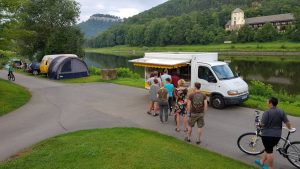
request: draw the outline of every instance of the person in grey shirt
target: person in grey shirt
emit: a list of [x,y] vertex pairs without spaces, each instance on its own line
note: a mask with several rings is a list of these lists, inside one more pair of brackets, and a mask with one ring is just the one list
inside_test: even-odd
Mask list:
[[255,163],[259,165],[264,169],[273,169],[273,158],[274,160],[273,153],[273,149],[278,143],[281,137],[282,131],[282,125],[284,122],[288,129],[292,128],[290,123],[285,112],[281,110],[276,107],[278,103],[278,99],[274,97],[271,97],[268,101],[267,103],[269,108],[263,115],[261,121],[261,127],[263,128],[262,133],[262,141],[265,148],[265,152],[261,160],[255,160]]
[[[149,94],[150,97],[149,110],[146,112],[150,115],[156,116],[158,115],[159,107],[158,109],[157,96],[158,91],[160,88],[158,79],[155,78],[154,81],[154,85],[153,83],[150,87]],[[152,111],[153,109],[153,113]]]
[[168,73],[168,69],[166,69],[165,68],[164,73],[165,74],[161,75],[161,80],[164,86],[165,83],[166,85],[166,80],[167,78],[172,79],[170,75]]

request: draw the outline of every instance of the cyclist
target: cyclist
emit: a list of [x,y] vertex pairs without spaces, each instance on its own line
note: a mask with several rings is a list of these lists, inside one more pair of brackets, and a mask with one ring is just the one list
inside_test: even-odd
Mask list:
[[255,160],[255,163],[259,165],[264,169],[273,169],[273,159],[274,161],[273,153],[273,149],[278,143],[281,137],[282,131],[282,123],[284,122],[288,129],[292,128],[291,124],[289,121],[285,112],[281,110],[276,107],[278,103],[278,99],[274,97],[270,97],[267,103],[269,108],[270,109],[265,112],[262,117],[260,126],[262,127],[262,141],[265,148],[265,151],[261,160]]
[[14,70],[12,64],[10,64],[8,70],[8,76],[10,76],[14,77],[14,73],[13,75]]

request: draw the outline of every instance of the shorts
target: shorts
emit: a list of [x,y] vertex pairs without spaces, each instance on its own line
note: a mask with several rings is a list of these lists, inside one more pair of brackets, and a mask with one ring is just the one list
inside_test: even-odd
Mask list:
[[205,127],[203,126],[205,125],[204,118],[204,113],[200,113],[196,114],[191,114],[191,116],[188,121],[188,123],[190,127],[194,127],[195,123],[197,122],[198,129],[199,128]]
[[269,154],[273,153],[273,149],[275,145],[276,146],[278,143],[280,139],[280,137],[276,137],[262,136],[262,141],[265,148],[265,152]]

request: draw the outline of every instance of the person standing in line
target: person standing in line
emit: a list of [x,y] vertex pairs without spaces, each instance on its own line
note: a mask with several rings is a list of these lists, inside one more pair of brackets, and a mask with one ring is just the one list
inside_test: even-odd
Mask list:
[[288,129],[292,129],[292,126],[290,122],[287,117],[286,113],[276,107],[278,103],[278,99],[274,97],[271,97],[267,102],[269,109],[264,113],[262,117],[260,126],[262,127],[262,141],[265,148],[265,151],[261,160],[255,160],[255,163],[262,167],[264,169],[273,169],[273,163],[274,159],[273,154],[273,149],[278,143],[281,137],[282,133],[282,125],[284,122]]
[[194,126],[197,121],[198,130],[198,134],[197,137],[196,144],[200,144],[201,142],[201,137],[203,130],[203,128],[205,124],[204,119],[204,115],[208,108],[207,98],[206,95],[205,95],[200,92],[201,84],[197,82],[193,85],[195,86],[195,90],[189,96],[187,102],[187,110],[189,118],[188,123],[189,124],[187,137],[184,139],[188,142],[192,141],[191,140],[191,137],[192,129]]
[[155,116],[159,115],[158,114],[158,110],[157,99],[157,95],[158,91],[160,88],[159,84],[158,79],[157,80],[155,77],[154,82],[155,83],[150,86],[149,95],[150,93],[150,98],[149,111],[148,109],[147,114]]
[[166,88],[168,92],[168,103],[169,111],[170,111],[169,115],[171,115],[172,111],[173,101],[173,95],[174,87],[172,83],[171,85],[171,80],[172,79],[168,78],[167,77],[166,82],[164,86],[164,88]]
[[[160,119],[161,123],[167,123],[168,119],[168,90],[166,88],[162,87],[158,90],[158,101],[160,112]],[[166,118],[163,118],[164,117]]]
[[185,81],[182,79],[181,78],[178,82],[178,87],[174,92],[176,100],[175,107],[174,111],[176,115],[176,119],[177,125],[175,129],[175,131],[180,132],[180,115],[183,116],[184,132],[186,132],[188,131],[187,124],[187,120],[186,103],[186,97],[188,90],[185,86]]
[[175,70],[174,70],[171,77],[171,81],[175,88],[179,87],[178,86],[178,82],[180,79]]
[[171,79],[171,77],[168,73],[168,70],[166,69],[165,68],[162,76],[161,74],[161,78],[163,85],[166,84],[166,80],[167,78]]
[[158,80],[158,84],[160,87],[162,83],[160,78],[158,76],[158,72],[156,71],[154,71],[152,75],[154,75],[148,79],[147,82],[149,86],[153,85],[154,83],[154,79],[157,79]]

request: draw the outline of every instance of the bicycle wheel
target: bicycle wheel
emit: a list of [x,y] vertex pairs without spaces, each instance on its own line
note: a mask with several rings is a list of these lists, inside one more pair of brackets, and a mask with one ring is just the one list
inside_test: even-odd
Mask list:
[[261,137],[260,135],[256,135],[256,133],[252,132],[248,132],[250,133],[245,133],[240,136],[237,141],[237,144],[240,150],[247,154],[252,155],[258,155],[263,153],[264,152],[264,148]]
[[300,142],[291,142],[291,144],[286,147],[286,149],[287,157],[290,163],[291,163],[296,167],[300,169]]

